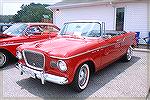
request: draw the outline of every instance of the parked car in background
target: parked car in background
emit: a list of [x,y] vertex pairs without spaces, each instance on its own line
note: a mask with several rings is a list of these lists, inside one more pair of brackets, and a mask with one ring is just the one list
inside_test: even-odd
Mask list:
[[12,24],[0,23],[0,33],[2,33],[11,26],[12,26]]
[[16,57],[16,49],[18,46],[27,42],[31,42],[40,40],[45,39],[51,38],[56,36],[60,29],[56,26],[52,24],[48,23],[17,23],[10,27],[1,34],[0,35],[0,68],[4,67],[9,61],[12,57]]
[[103,22],[92,20],[87,20],[83,21],[74,21],[66,23],[65,23],[58,36],[54,38],[49,40],[39,41],[32,43],[22,45],[17,48],[17,57],[19,60],[16,66],[21,72],[21,74],[27,74],[31,77],[41,79],[42,85],[46,81],[47,81],[59,84],[71,84],[71,85],[75,91],[80,92],[86,88],[88,84],[91,74],[105,67],[115,61],[119,59],[121,59],[125,61],[130,61],[132,57],[132,47],[136,46],[135,34],[134,32],[116,31],[110,31],[112,30],[105,31],[105,23]]

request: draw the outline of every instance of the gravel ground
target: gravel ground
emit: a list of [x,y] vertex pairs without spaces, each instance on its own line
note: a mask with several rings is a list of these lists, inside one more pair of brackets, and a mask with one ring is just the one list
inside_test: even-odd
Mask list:
[[98,72],[93,76],[91,78],[88,86],[84,91],[80,93],[76,93],[68,86],[67,85],[63,86],[55,84],[48,82],[47,81],[45,85],[42,85],[40,80],[32,79],[25,75],[20,75],[19,71],[15,68],[15,64],[12,64],[6,67],[7,68],[0,69],[0,75],[1,80],[0,87],[2,91],[0,92],[1,98],[0,99],[21,99],[19,98],[26,99],[43,99],[41,100],[54,99],[72,98],[79,99],[118,99],[118,100],[122,99],[126,100],[127,99],[136,99],[134,100],[141,99],[145,99],[146,96],[148,92],[148,68],[149,63],[148,61],[150,60],[148,56],[150,53],[142,52],[134,52],[134,54],[133,59],[129,62],[124,62],[118,61]]

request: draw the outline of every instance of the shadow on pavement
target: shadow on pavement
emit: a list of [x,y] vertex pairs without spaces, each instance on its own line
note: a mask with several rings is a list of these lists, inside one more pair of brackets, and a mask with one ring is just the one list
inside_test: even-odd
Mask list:
[[11,60],[4,68],[0,68],[0,71],[7,70],[15,67],[16,62],[17,64],[17,59],[13,58],[15,59],[11,59]]
[[92,76],[88,85],[86,89],[80,93],[78,93],[74,92],[70,86],[66,85],[59,85],[48,82],[47,82],[43,85],[42,85],[40,80],[30,78],[17,81],[17,84],[22,87],[21,88],[26,90],[32,94],[36,96],[40,97],[46,100],[51,98],[55,99],[62,98],[68,98],[85,99],[87,98],[97,91],[112,80],[116,77],[121,73],[123,72],[130,67],[135,63],[141,59],[138,57],[133,56],[133,59],[129,62],[121,62],[120,60],[112,64],[107,67],[96,73]]

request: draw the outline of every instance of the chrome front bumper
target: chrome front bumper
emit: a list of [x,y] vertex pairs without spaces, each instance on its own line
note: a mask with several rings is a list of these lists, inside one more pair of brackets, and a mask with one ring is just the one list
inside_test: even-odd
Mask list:
[[21,71],[21,75],[25,73],[26,74],[33,78],[36,78],[41,79],[42,84],[44,84],[45,81],[53,82],[54,83],[64,85],[62,84],[67,84],[68,83],[68,79],[67,78],[54,75],[46,73],[45,73],[42,71],[37,71],[29,68],[21,64],[17,63],[16,66],[16,68],[20,70]]

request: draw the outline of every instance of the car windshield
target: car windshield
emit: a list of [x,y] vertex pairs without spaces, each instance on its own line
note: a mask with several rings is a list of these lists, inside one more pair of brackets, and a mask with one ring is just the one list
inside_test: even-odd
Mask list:
[[27,24],[19,23],[20,24],[15,24],[13,25],[3,32],[5,34],[11,35],[18,36],[22,35],[22,32],[27,28]]
[[60,32],[60,35],[66,35],[75,36],[90,37],[100,37],[101,35],[101,31],[100,27],[101,29],[100,23],[96,22],[71,22],[69,23],[65,23],[64,26]]

